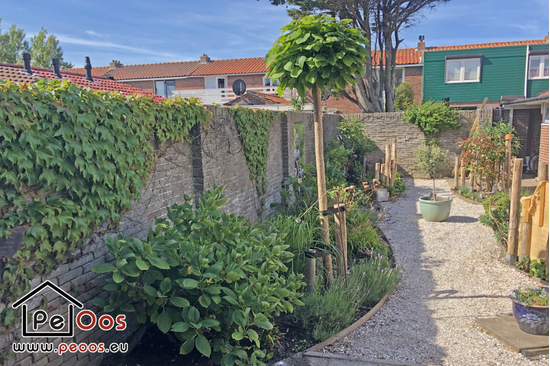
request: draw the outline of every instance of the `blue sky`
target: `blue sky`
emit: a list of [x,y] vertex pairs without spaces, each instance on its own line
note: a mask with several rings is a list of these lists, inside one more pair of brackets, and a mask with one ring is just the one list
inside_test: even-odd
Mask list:
[[[280,28],[290,22],[284,6],[272,6],[268,0],[202,0],[108,1],[102,0],[88,1],[78,0],[70,1],[52,0],[47,2],[34,0],[20,1],[0,0],[1,29],[6,29],[13,23],[26,30],[28,36],[34,35],[42,26],[58,37],[65,52],[65,59],[81,68],[85,56],[90,56],[93,66],[107,65],[113,58],[127,64],[197,60],[204,52],[214,59],[264,56],[280,34]],[[402,47],[415,47],[420,34],[424,35],[427,46],[534,39],[541,39],[549,32],[549,0],[453,0],[447,4],[438,6],[434,11],[426,12],[418,24],[402,33],[404,40]]]

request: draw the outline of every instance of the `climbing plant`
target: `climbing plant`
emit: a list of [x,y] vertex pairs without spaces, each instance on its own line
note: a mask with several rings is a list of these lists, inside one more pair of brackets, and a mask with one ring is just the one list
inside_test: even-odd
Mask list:
[[[20,226],[28,226],[18,251],[6,264],[0,283],[0,303],[9,304],[29,290],[29,281],[38,275],[49,274],[92,233],[98,225],[105,222],[116,223],[134,200],[138,200],[154,161],[154,149],[150,142],[162,147],[167,141],[182,141],[188,138],[191,127],[209,122],[211,115],[196,99],[180,99],[158,102],[147,96],[123,96],[117,93],[101,92],[84,89],[66,81],[41,80],[36,83],[19,85],[9,82],[0,82],[0,238],[9,237],[13,229]],[[9,328],[17,322],[13,310],[4,308],[0,314],[1,324]]]
[[228,109],[235,122],[243,145],[243,149],[250,172],[250,179],[255,183],[257,192],[260,197],[264,195],[267,191],[267,166],[269,138],[270,129],[273,122],[280,114],[266,110],[237,107]]

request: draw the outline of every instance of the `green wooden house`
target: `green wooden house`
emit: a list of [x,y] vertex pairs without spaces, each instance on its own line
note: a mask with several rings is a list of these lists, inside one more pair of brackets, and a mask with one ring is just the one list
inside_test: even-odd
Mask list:
[[423,103],[430,100],[437,101],[447,98],[452,106],[471,108],[479,107],[485,98],[488,98],[487,106],[498,107],[501,101],[534,97],[549,89],[549,46],[546,39],[537,40],[475,44],[454,46],[427,47],[424,53],[423,66]]

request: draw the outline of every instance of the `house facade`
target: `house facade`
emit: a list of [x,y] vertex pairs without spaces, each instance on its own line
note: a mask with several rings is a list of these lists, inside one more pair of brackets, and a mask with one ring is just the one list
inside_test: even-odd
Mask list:
[[423,103],[430,100],[437,101],[447,98],[451,106],[475,108],[481,106],[484,99],[488,98],[487,106],[498,107],[501,101],[535,97],[540,93],[548,90],[549,66],[549,50],[547,39],[507,42],[502,42],[425,48],[423,64]]

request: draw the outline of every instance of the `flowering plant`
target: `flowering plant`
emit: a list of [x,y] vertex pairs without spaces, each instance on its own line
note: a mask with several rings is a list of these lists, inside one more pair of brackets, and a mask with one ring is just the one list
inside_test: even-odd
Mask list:
[[549,295],[548,288],[540,287],[542,288],[536,288],[518,289],[513,291],[512,295],[509,295],[511,299],[520,303],[524,305],[533,306],[549,306]]

